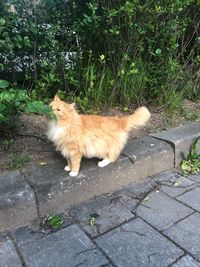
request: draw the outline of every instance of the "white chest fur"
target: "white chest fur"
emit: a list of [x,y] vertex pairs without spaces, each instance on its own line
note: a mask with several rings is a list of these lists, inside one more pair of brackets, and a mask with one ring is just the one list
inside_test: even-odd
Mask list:
[[49,125],[49,126],[48,130],[47,135],[50,141],[51,140],[53,142],[55,142],[59,140],[64,131],[64,128],[60,126],[58,126],[55,122],[51,122]]

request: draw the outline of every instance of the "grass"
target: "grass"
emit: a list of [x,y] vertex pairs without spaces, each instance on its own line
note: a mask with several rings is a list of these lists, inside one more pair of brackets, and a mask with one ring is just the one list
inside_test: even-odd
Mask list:
[[190,121],[194,121],[200,118],[200,111],[196,110],[181,110],[181,113],[186,120]]
[[7,139],[6,137],[3,141],[3,147],[4,151],[9,151],[14,143],[14,139]]
[[25,167],[26,164],[31,161],[30,157],[24,154],[21,155],[17,154],[13,154],[11,160],[10,159],[7,163],[7,169],[9,170],[13,170],[20,169],[24,167]]

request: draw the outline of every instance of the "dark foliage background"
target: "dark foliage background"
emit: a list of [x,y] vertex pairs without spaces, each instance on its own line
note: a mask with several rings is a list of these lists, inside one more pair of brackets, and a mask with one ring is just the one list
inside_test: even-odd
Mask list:
[[17,86],[28,90],[33,97],[44,100],[50,98],[58,91],[60,95],[68,99],[75,99],[83,110],[91,111],[91,109],[114,105],[121,105],[128,107],[133,104],[139,105],[145,103],[153,102],[160,107],[173,111],[179,107],[183,98],[194,100],[200,99],[200,54],[200,2],[192,0],[105,0],[82,1],[44,0],[37,1],[19,0],[1,0],[0,5],[0,77],[8,80]]

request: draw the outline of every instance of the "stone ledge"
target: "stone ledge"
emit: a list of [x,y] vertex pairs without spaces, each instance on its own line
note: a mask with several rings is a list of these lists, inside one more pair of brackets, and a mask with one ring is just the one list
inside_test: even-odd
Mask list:
[[71,177],[63,170],[66,163],[64,161],[53,164],[55,165],[36,166],[32,171],[32,175],[26,178],[34,190],[38,200],[40,214],[43,216],[49,213],[60,211],[77,203],[79,203],[95,197],[121,188],[122,187],[156,174],[162,171],[168,170],[173,168],[174,156],[173,150],[169,144],[151,137],[145,137],[144,139],[138,140],[130,140],[130,141],[120,157],[116,162],[109,165],[104,168],[97,167],[97,160],[84,160],[81,166],[80,174],[76,177]]
[[192,144],[197,137],[200,136],[200,122],[192,122],[194,123],[185,124],[185,125],[170,129],[170,130],[157,133],[153,134],[151,134],[151,136],[157,138],[157,139],[165,141],[169,143],[173,146],[175,153],[175,165],[177,168],[183,159],[187,157],[189,151]]
[[100,195],[112,192],[130,184],[170,169],[174,168],[174,161],[176,167],[181,162],[182,151],[186,156],[194,139],[200,135],[200,123],[196,122],[183,126],[172,129],[166,132],[157,133],[140,139],[131,139],[123,151],[118,161],[109,165],[104,168],[97,167],[97,159],[83,160],[80,173],[77,177],[71,177],[63,169],[66,164],[66,160],[58,160],[53,164],[41,165],[33,167],[31,174],[26,176],[26,178],[17,171],[13,172],[7,172],[0,174],[0,231],[27,224],[31,221],[38,217],[35,199],[36,195],[40,215],[44,216],[48,213],[54,213],[59,212],[75,204],[80,203]]

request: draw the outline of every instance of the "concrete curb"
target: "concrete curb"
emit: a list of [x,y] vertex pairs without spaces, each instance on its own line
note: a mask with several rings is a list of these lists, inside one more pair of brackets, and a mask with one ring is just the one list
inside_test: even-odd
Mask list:
[[151,134],[151,136],[157,138],[157,139],[165,141],[171,144],[174,150],[175,157],[174,160],[175,167],[179,166],[179,165],[183,159],[187,157],[188,152],[194,140],[199,136],[200,136],[200,122],[192,122],[194,123],[186,124],[184,125],[179,127],[173,128],[167,131],[159,132],[160,133]]
[[31,174],[26,177],[19,172],[5,172],[0,175],[0,219],[0,232],[26,224],[47,214],[59,212],[75,204],[88,200],[97,196],[117,190],[123,187],[145,178],[176,167],[182,159],[181,156],[187,154],[194,139],[200,135],[200,122],[174,128],[164,132],[153,134],[142,139],[131,139],[117,162],[113,163],[102,169],[97,167],[97,160],[84,160],[81,166],[80,174],[76,177],[70,177],[63,169],[65,165],[66,161],[59,161],[52,165],[39,166],[35,166],[32,170]]

